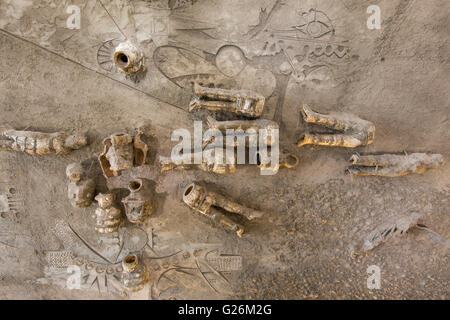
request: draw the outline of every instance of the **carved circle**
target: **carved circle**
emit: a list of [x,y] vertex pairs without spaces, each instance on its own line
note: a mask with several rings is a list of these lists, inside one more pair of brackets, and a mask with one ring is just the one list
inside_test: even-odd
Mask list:
[[127,228],[123,236],[124,246],[128,251],[133,252],[137,252],[142,250],[146,245],[148,241],[148,237],[147,233],[143,230],[139,228]]
[[297,166],[299,162],[299,159],[295,156],[291,154],[290,154],[286,156],[286,166],[289,168],[293,168]]
[[220,48],[216,55],[215,62],[218,69],[225,75],[229,77],[233,77],[238,75],[246,66],[246,59],[244,54],[241,49],[235,46],[228,45]]
[[322,25],[318,22],[314,22],[316,21],[312,22],[308,25],[308,31],[311,36],[316,37],[320,36],[320,35],[322,31]]

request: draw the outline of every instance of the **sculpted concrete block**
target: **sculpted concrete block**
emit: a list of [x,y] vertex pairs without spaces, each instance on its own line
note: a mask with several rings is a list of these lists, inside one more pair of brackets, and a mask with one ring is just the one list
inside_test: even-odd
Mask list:
[[189,111],[195,111],[193,110],[204,109],[214,111],[220,111],[232,113],[252,118],[256,118],[260,117],[264,109],[265,99],[263,95],[247,90],[231,90],[215,88],[203,87],[196,84],[194,86],[194,92],[195,96],[190,103],[189,107]]
[[148,281],[149,275],[148,271],[146,267],[140,260],[137,254],[130,254],[123,259],[122,264],[123,271],[122,274],[122,284],[125,290],[132,292],[138,291],[144,288],[144,287]]
[[353,155],[349,161],[353,164],[347,169],[347,173],[357,176],[373,176],[398,177],[414,173],[419,174],[423,174],[429,169],[437,168],[444,163],[444,157],[439,154],[431,154],[415,153],[408,155],[394,155],[390,154],[382,155],[369,155],[365,156]]
[[[176,163],[170,159],[164,158],[160,159],[161,171],[162,173],[173,170],[191,170],[196,169],[217,174],[234,174],[237,170],[237,157],[235,152],[233,159],[231,155],[227,154],[225,147],[222,151],[223,159],[222,163],[217,162],[213,153],[208,153],[200,152],[202,156],[202,164],[195,164],[194,161],[196,153],[192,152],[189,156],[181,158],[179,163]],[[256,163],[259,168],[266,170],[272,170],[276,172],[281,168],[286,168],[290,169],[294,168],[299,164],[299,160],[297,156],[290,153],[280,152],[278,165],[274,165],[270,148],[265,155],[258,153]],[[230,156],[230,160],[226,158]]]
[[96,185],[93,179],[86,177],[85,172],[81,164],[77,163],[72,163],[67,166],[66,170],[66,174],[70,181],[68,187],[68,197],[73,207],[83,208],[91,205],[94,199],[95,193],[95,187]]
[[[192,152],[191,154],[182,158],[179,163],[177,163],[168,158],[164,158],[160,159],[161,171],[163,173],[167,171],[176,170],[194,170],[196,169],[208,172],[219,174],[231,174],[236,172],[236,159],[233,163],[231,160],[228,164],[225,157],[221,163],[215,162],[215,157],[213,153],[205,152],[199,152],[202,156],[202,164],[195,164],[194,161],[196,153]],[[223,156],[226,157],[226,149],[223,149],[222,152]]]
[[121,210],[114,205],[116,198],[114,194],[110,193],[104,194],[98,194],[95,198],[98,202],[99,207],[96,209],[94,217],[96,220],[95,230],[99,233],[104,234],[112,233],[118,231],[120,227],[123,223],[123,219]]
[[302,108],[302,114],[305,122],[322,126],[337,132],[332,134],[314,133],[305,133],[302,138],[298,141],[298,146],[313,145],[353,148],[361,146],[365,146],[373,143],[375,136],[375,127],[373,123],[359,118],[355,115],[343,113],[331,113],[327,115],[318,113],[311,110],[308,106],[304,105]]
[[105,177],[107,178],[120,175],[121,171],[130,169],[135,166],[141,166],[145,163],[148,151],[148,146],[143,142],[141,138],[143,134],[140,130],[134,138],[133,136],[125,133],[114,134],[107,138],[103,141],[104,147],[104,151],[99,157],[100,164]]
[[128,74],[132,74],[145,71],[145,62],[143,53],[135,45],[128,41],[120,43],[115,49],[113,58],[115,64],[122,73]]
[[235,222],[214,207],[219,207],[231,213],[240,215],[249,220],[261,217],[263,213],[259,211],[246,207],[232,201],[217,193],[209,191],[205,188],[192,182],[183,192],[183,201],[192,209],[201,214],[206,216],[229,231],[235,232],[241,238],[245,230],[243,226]]
[[[245,138],[244,142],[247,147],[249,144],[249,137],[251,136],[255,137],[255,144],[259,143],[259,137],[263,137],[265,145],[270,146],[276,142],[275,139],[274,131],[279,129],[279,124],[273,121],[264,119],[258,120],[248,120],[226,121],[218,121],[208,115],[207,122],[210,130],[219,130],[224,136],[224,144],[228,146],[228,142],[226,138],[227,131],[232,130],[233,134],[237,138],[233,139],[232,146],[239,146],[239,136]],[[212,142],[213,141],[206,141],[204,146]]]
[[81,148],[87,145],[87,136],[80,134],[70,134],[58,132],[54,133],[48,133],[28,131],[6,130],[2,130],[0,133],[0,150],[6,150],[22,152],[32,155],[41,155],[53,153],[60,154],[66,154],[70,152]]
[[142,179],[135,179],[129,183],[130,195],[122,200],[125,210],[126,215],[129,221],[133,223],[143,223],[152,212],[152,197],[153,195],[150,186],[149,181]]

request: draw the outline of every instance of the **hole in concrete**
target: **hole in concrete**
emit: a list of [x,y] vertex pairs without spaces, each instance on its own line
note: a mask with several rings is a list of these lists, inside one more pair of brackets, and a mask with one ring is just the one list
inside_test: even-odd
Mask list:
[[125,262],[129,264],[135,263],[136,261],[136,257],[134,256],[129,256],[125,258]]
[[130,186],[129,184],[131,190],[136,191],[140,189],[141,185],[140,181],[134,181],[130,182]]
[[122,53],[118,53],[116,56],[116,64],[120,67],[124,67],[128,65],[129,61],[129,60],[126,54]]
[[185,196],[189,195],[192,191],[193,190],[193,186],[191,186],[193,185],[189,186],[186,190],[184,194]]

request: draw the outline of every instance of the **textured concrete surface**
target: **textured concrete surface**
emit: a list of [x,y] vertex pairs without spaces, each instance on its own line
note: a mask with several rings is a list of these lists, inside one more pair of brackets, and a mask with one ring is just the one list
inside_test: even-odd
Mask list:
[[[450,238],[449,199],[450,80],[448,0],[310,1],[306,0],[222,1],[191,0],[109,1],[8,0],[0,2],[0,95],[1,127],[47,131],[87,130],[90,146],[66,155],[34,157],[18,153],[0,152],[0,299],[30,298],[35,299],[196,299],[213,298],[278,299],[448,299],[450,278],[448,242]],[[300,157],[299,167],[270,176],[261,176],[257,167],[242,166],[235,175],[219,176],[199,171],[179,171],[160,174],[158,155],[168,156],[175,143],[170,141],[171,132],[179,127],[193,131],[193,120],[205,120],[206,113],[188,113],[192,82],[220,87],[253,89],[267,97],[263,118],[279,122],[282,147]],[[97,180],[99,192],[108,188],[124,196],[129,179],[141,177],[152,181],[156,191],[155,214],[139,229],[128,223],[114,238],[100,237],[93,231],[95,203],[87,209],[72,209],[67,198],[66,165],[82,160]],[[338,111],[353,113],[376,124],[376,138],[374,144],[354,150],[319,147],[296,148],[297,136],[306,130],[298,110],[304,102],[321,112]],[[264,218],[247,223],[248,233],[241,239],[214,227],[210,222],[192,213],[181,201],[182,189],[192,181],[202,182],[241,203],[265,212]],[[353,152],[364,154],[429,152],[442,154],[447,160],[442,168],[395,179],[371,177],[353,179],[343,173]],[[131,132],[142,123],[147,129],[151,154],[149,164],[104,181],[96,157],[102,150],[102,139],[117,131]],[[147,74],[139,83],[132,82],[99,58],[98,52],[107,51],[126,37],[139,44],[146,56]],[[125,254],[139,250],[150,271],[149,285],[138,293],[124,294],[113,286],[113,276],[101,271],[101,267],[115,267]],[[415,228],[364,254],[360,249],[364,238],[377,227],[417,216],[431,231]],[[68,290],[65,262],[57,268],[48,256],[68,251],[82,261],[83,277],[81,290]],[[382,30],[367,29],[367,6],[374,4],[381,8]],[[81,30],[68,30],[66,8],[73,4],[81,8]],[[367,267],[374,265],[381,269],[381,290],[367,289]],[[309,29],[312,21],[321,21]]]

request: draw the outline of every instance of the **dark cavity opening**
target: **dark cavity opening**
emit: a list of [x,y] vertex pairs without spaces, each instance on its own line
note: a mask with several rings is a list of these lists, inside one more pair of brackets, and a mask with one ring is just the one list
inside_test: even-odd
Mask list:
[[185,196],[186,196],[191,193],[192,189],[193,191],[193,186],[192,185],[188,187],[185,192]]

